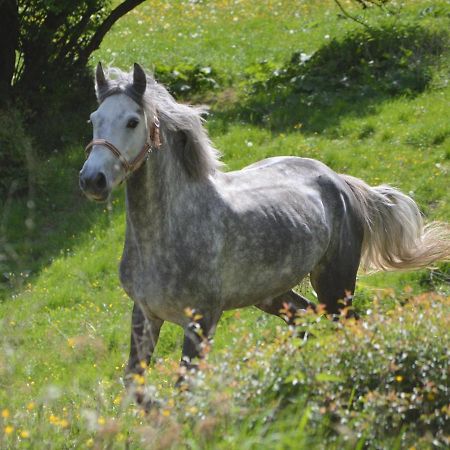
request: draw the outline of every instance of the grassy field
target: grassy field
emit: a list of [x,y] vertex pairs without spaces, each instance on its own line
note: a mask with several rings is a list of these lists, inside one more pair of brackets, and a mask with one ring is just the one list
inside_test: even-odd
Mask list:
[[[305,343],[279,321],[252,308],[226,314],[221,321],[213,345],[189,393],[174,389],[182,335],[177,327],[165,324],[152,366],[144,378],[136,380],[158,403],[147,416],[125,394],[121,379],[127,357],[131,303],[119,286],[117,267],[123,243],[124,227],[123,192],[118,191],[109,205],[91,205],[78,193],[77,174],[84,158],[79,145],[40,163],[35,196],[7,201],[0,217],[0,266],[3,272],[0,287],[0,448],[190,448],[195,449],[446,448],[450,445],[449,362],[450,295],[448,265],[438,270],[359,276],[356,305],[364,320],[333,323],[314,316],[302,317],[303,326],[316,336]],[[450,8],[447,1],[410,1],[392,15],[380,10],[359,11],[341,2],[370,25],[370,30],[342,17],[333,1],[156,1],[146,2],[116,25],[92,60],[127,68],[136,61],[187,87],[179,92],[184,101],[207,102],[211,108],[207,126],[229,169],[237,169],[270,155],[300,155],[319,159],[338,171],[360,177],[372,184],[391,183],[414,197],[428,218],[449,221],[450,104],[448,31]],[[196,82],[209,72],[214,79],[206,88]]]

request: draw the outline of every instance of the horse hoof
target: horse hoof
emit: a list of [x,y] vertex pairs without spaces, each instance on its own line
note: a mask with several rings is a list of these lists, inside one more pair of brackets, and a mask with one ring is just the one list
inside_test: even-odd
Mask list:
[[153,409],[159,409],[161,404],[157,401],[149,397],[149,396],[142,392],[135,392],[134,395],[135,400],[138,406],[142,408],[147,414]]
[[183,374],[181,376],[180,374],[175,384],[175,388],[179,389],[182,392],[191,390],[190,389],[191,385],[189,381],[189,377]]

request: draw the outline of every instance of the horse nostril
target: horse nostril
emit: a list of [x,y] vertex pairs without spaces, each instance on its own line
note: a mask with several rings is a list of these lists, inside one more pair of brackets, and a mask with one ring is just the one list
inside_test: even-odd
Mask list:
[[106,188],[107,184],[105,175],[101,172],[99,172],[95,178],[94,180],[94,184],[96,188],[100,191],[104,190]]

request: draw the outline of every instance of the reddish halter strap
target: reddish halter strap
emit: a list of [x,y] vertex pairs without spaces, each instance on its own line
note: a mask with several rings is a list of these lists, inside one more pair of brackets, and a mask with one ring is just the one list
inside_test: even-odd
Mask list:
[[161,144],[159,129],[160,125],[158,119],[155,115],[155,117],[150,130],[150,136],[151,142],[147,141],[137,156],[129,163],[120,150],[111,143],[104,139],[94,139],[85,147],[86,157],[88,157],[94,145],[100,145],[105,147],[112,152],[112,153],[121,163],[127,175],[132,173],[140,167],[146,159],[152,148],[159,148]]

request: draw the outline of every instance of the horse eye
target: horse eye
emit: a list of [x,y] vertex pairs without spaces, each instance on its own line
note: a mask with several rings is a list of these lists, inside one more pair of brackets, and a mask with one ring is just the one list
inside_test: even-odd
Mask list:
[[136,128],[137,124],[138,126],[139,121],[135,119],[130,119],[127,124],[127,128]]

